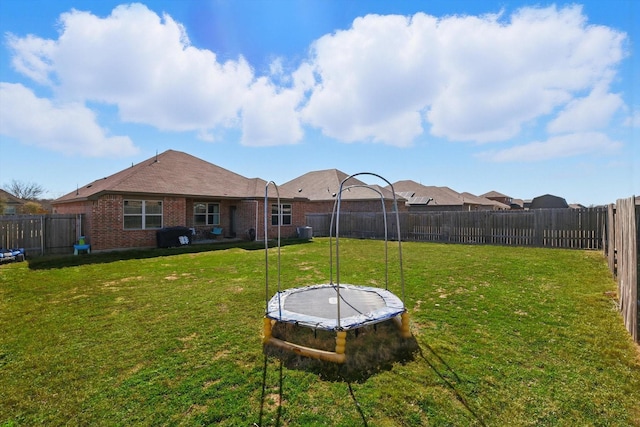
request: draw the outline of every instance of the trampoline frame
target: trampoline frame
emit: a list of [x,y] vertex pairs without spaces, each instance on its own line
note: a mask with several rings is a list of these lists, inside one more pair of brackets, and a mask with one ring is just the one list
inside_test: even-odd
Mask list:
[[[341,181],[332,212],[329,235],[330,259],[330,283],[289,289],[281,292],[280,258],[282,211],[278,186],[272,181],[267,182],[265,186],[264,212],[265,280],[266,301],[263,331],[263,344],[271,344],[303,356],[339,363],[344,363],[346,359],[345,351],[347,330],[354,329],[368,325],[382,322],[392,318],[397,322],[402,338],[410,338],[409,316],[404,303],[405,296],[399,216],[396,195],[392,184],[380,175],[368,172],[361,172],[349,176]],[[342,193],[356,187],[361,187],[377,192],[380,196],[384,221],[385,289],[340,283],[340,257],[339,230]],[[372,175],[384,181],[390,186],[393,197],[393,207],[396,217],[400,281],[402,293],[401,300],[388,290],[388,238],[387,215],[383,193],[372,186],[364,184],[346,185],[347,181],[359,175]],[[291,313],[283,309],[284,300],[289,294],[320,287],[332,287],[336,292],[337,315],[334,323],[319,321],[311,316],[300,313]],[[279,322],[300,325],[316,329],[336,330],[336,351],[327,351],[304,346],[280,339],[272,336],[272,327]],[[385,301],[385,309],[376,317],[361,316],[356,319],[348,318],[346,324],[342,321],[340,288],[374,292]],[[270,300],[269,295],[269,265],[268,220],[272,215],[268,200],[269,188],[272,184],[275,188],[278,208],[277,243],[277,293]],[[333,281],[333,248],[332,233],[335,221],[335,250],[336,282]]]

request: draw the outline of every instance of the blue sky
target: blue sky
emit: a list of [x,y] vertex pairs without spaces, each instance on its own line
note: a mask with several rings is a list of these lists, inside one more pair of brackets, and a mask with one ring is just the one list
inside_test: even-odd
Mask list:
[[256,177],[282,184],[309,171],[336,168],[346,173],[373,172],[393,182],[406,179],[479,195],[492,190],[526,200],[547,193],[564,197],[569,203],[604,204],[640,193],[640,63],[637,50],[640,1],[626,0],[569,2],[475,1],[187,0],[171,0],[130,3],[102,0],[3,0],[0,11],[0,187],[15,180],[40,184],[47,190],[46,197],[58,197],[168,149],[183,151],[250,178]]

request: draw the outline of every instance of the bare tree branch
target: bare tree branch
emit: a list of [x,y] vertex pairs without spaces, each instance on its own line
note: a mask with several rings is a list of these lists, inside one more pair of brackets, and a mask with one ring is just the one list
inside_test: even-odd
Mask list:
[[10,193],[19,198],[26,200],[37,200],[39,196],[43,194],[46,190],[39,184],[31,182],[28,183],[13,179],[11,183],[7,186],[6,191]]

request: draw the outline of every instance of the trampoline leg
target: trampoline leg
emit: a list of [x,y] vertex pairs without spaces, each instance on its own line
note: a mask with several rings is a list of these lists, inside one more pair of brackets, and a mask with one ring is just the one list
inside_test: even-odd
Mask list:
[[404,338],[409,338],[411,337],[410,324],[410,318],[409,313],[405,311],[401,315],[401,323],[400,327],[401,335]]
[[263,322],[263,343],[266,343],[271,339],[272,335],[272,322],[270,318],[264,317]]
[[341,355],[345,353],[346,343],[346,331],[339,331],[337,332],[335,353],[339,355]]

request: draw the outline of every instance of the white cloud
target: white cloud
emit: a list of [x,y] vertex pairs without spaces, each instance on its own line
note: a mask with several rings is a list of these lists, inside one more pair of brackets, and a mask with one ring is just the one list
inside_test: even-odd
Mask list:
[[488,151],[481,153],[478,157],[486,161],[499,162],[534,162],[547,160],[557,158],[563,158],[589,154],[610,154],[620,149],[623,144],[611,140],[607,135],[597,132],[584,132],[552,137],[544,141],[537,141],[507,149],[495,151]]
[[356,19],[350,28],[323,36],[314,42],[309,59],[290,75],[285,70],[282,57],[272,62],[269,76],[255,76],[252,68],[242,57],[221,63],[214,52],[191,45],[185,28],[167,15],[161,17],[140,4],[118,6],[104,19],[87,12],[72,11],[61,16],[59,37],[55,40],[10,35],[7,40],[14,52],[13,67],[24,75],[53,89],[60,105],[91,102],[115,105],[123,121],[147,124],[163,130],[196,132],[203,139],[212,140],[217,128],[241,128],[243,145],[271,145],[296,143],[304,139],[304,124],[317,128],[324,134],[344,142],[369,141],[405,147],[427,132],[444,139],[481,142],[503,141],[517,136],[523,127],[537,124],[553,133],[604,129],[621,104],[621,97],[607,90],[624,55],[625,35],[603,26],[589,25],[579,6],[520,9],[508,18],[501,15],[433,17],[420,12],[410,17],[370,15]]
[[183,131],[204,129],[235,122],[246,91],[253,78],[252,70],[243,58],[218,64],[215,54],[210,51],[195,48],[190,44],[184,28],[166,15],[162,19],[140,3],[115,8],[109,17],[103,19],[86,12],[72,11],[61,16],[61,34],[54,44],[47,40],[33,41],[27,44],[12,36],[10,43],[16,54],[15,62],[23,64],[22,69],[28,70],[28,75],[36,75],[39,81],[54,82],[57,95],[63,99],[88,100],[117,105],[121,117],[124,121],[149,124],[163,130]]
[[247,93],[247,97],[242,112],[242,125],[243,129],[242,138],[243,145],[256,146],[271,146],[298,143],[303,137],[303,132],[296,108],[302,97],[299,91],[295,89],[289,89],[279,90],[265,78],[259,78],[251,87]]
[[605,87],[597,86],[587,97],[581,98],[577,98],[568,103],[562,111],[548,124],[547,129],[551,133],[581,132],[602,129],[608,125],[612,117],[624,104],[620,95],[607,92]]
[[55,71],[50,59],[55,49],[55,42],[50,40],[46,40],[29,35],[24,38],[19,38],[12,34],[7,34],[7,45],[16,53],[11,62],[13,67],[19,72],[30,78],[36,82],[45,85],[51,85],[50,74]]
[[396,145],[406,145],[423,132],[420,113],[423,108],[430,103],[437,92],[441,81],[437,57],[436,19],[423,14],[418,14],[412,17],[370,15],[355,20],[351,29],[322,37],[313,46],[312,66],[319,77],[319,82],[304,110],[305,120],[310,124],[321,129],[326,135],[345,141],[371,140]]
[[508,23],[470,17],[445,20],[441,24],[444,57],[442,61],[451,82],[433,105],[428,115],[434,134],[456,140],[469,140],[481,142],[505,140],[516,136],[524,125],[547,114],[568,102],[577,94],[610,79],[611,70],[622,58],[623,35],[605,27],[588,26],[578,5],[558,10],[554,7],[542,9],[525,8],[513,15]]
[[626,126],[628,126],[636,128],[640,128],[640,109],[635,108],[637,109],[632,110],[630,115],[626,118],[625,123]]
[[304,110],[306,121],[331,136],[347,141],[364,139],[381,140],[389,144],[405,145],[423,132],[419,114],[423,114],[433,135],[453,140],[484,142],[505,140],[516,136],[523,126],[552,113],[572,100],[575,96],[611,78],[612,70],[623,57],[624,35],[605,27],[589,25],[579,6],[558,9],[551,7],[543,9],[525,8],[514,14],[508,22],[502,22],[499,15],[446,17],[439,19],[419,13],[411,17],[369,15],[355,20],[351,29],[322,37],[315,43],[312,63],[318,78],[318,85]]
[[109,136],[107,131],[97,124],[95,114],[81,103],[73,102],[57,105],[46,99],[39,98],[29,89],[22,85],[0,82],[0,134],[17,140],[28,145],[34,145],[67,154],[77,154],[93,157],[110,157],[127,156],[139,152],[127,136]]

